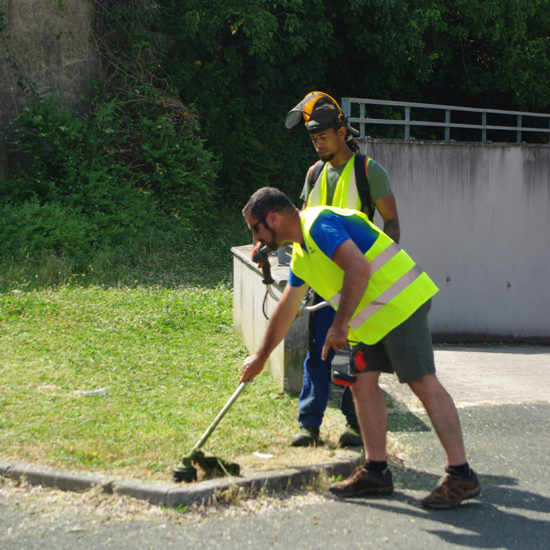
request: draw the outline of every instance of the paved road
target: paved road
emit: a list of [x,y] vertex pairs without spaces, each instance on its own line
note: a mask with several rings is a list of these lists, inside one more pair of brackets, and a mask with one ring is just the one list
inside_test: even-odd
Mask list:
[[413,401],[389,380],[384,385],[399,403],[400,414],[392,415],[391,428],[405,462],[394,466],[396,493],[388,498],[336,500],[323,491],[277,500],[262,498],[203,514],[145,510],[140,508],[117,515],[115,500],[75,500],[60,510],[43,498],[31,502],[22,490],[0,491],[0,549],[111,549],[134,548],[146,549],[187,548],[199,549],[284,548],[344,549],[369,548],[445,549],[449,548],[542,549],[550,547],[550,437],[550,347],[505,347],[439,348],[436,354],[440,377],[458,403],[470,459],[483,485],[482,497],[456,510],[427,512],[417,502],[436,482],[442,470],[443,454],[426,418]]

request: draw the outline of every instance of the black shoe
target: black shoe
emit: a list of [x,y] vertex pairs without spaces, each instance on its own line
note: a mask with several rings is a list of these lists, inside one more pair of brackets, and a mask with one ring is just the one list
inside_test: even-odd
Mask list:
[[339,439],[338,445],[341,447],[350,447],[363,446],[363,442],[360,433],[348,424],[345,432],[343,432]]
[[303,447],[308,446],[316,446],[319,442],[319,428],[316,428],[303,426],[297,434],[293,438],[291,442],[291,446]]
[[368,460],[364,465],[358,466],[349,477],[342,481],[331,484],[329,490],[338,497],[350,497],[362,495],[374,495],[391,494],[393,491],[393,484],[391,471],[387,468],[381,472],[368,471]]

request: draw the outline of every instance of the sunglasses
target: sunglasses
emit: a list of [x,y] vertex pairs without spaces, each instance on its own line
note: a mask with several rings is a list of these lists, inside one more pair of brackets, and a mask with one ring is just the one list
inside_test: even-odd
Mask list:
[[261,219],[251,226],[250,225],[250,230],[254,233],[256,233],[260,224],[265,222],[265,217],[261,218]]

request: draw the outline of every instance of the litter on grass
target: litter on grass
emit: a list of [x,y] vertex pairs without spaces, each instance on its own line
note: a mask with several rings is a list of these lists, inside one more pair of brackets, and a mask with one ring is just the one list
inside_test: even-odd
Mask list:
[[252,453],[255,456],[262,459],[268,459],[273,458],[273,455],[271,454],[259,453],[261,452],[256,451]]
[[78,393],[83,396],[86,397],[106,396],[108,395],[106,389],[107,388],[99,388],[101,389],[91,390],[78,390]]

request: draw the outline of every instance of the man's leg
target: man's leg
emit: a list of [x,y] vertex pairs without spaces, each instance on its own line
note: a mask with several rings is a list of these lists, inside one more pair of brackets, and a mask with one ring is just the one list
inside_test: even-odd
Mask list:
[[387,410],[382,391],[378,384],[380,372],[365,372],[357,375],[357,381],[351,386],[361,433],[365,448],[365,456],[366,460],[377,461],[386,461],[386,453]]
[[451,397],[442,385],[435,374],[430,374],[409,383],[410,387],[420,400],[427,412],[446,453],[448,465],[459,465],[466,462],[466,458],[461,428],[457,410]]
[[301,430],[292,438],[291,446],[307,446],[317,443],[319,435],[319,430],[328,401],[329,385],[327,366],[323,364],[319,356],[318,361],[313,361],[309,351],[303,364],[304,368],[303,383],[298,403],[298,420]]
[[340,404],[340,408],[346,420],[347,425],[344,433],[342,433],[339,439],[339,446],[343,447],[362,446],[362,438],[360,431],[354,400],[350,387],[346,386],[343,391]]
[[427,508],[450,508],[458,506],[462,501],[477,496],[480,492],[480,485],[478,479],[466,460],[464,445],[457,409],[451,397],[436,377],[431,337],[427,320],[428,302],[384,339],[384,344],[400,382],[407,383],[423,404],[445,451],[447,460],[446,474],[432,492],[422,500],[422,505]]
[[393,483],[391,473],[387,466],[386,455],[386,444],[387,412],[383,394],[378,384],[380,372],[364,372],[357,375],[357,381],[351,386],[360,427],[365,448],[365,463],[357,467],[348,478],[340,482],[333,483],[330,487],[331,492],[340,497],[380,494],[390,494],[393,490]]
[[474,472],[467,462],[459,419],[456,407],[451,397],[439,381],[435,375],[427,375],[409,384],[424,406],[446,453],[447,461],[446,474],[431,493],[422,499],[422,505],[426,508],[441,509],[454,508],[467,499],[474,498],[480,494],[480,484]]
[[350,386],[345,386],[343,391],[341,400],[340,404],[340,408],[349,426],[353,427],[355,430],[359,431],[359,427],[357,415],[354,401],[352,392]]
[[463,464],[466,460],[463,439],[457,410],[451,397],[439,381],[435,373],[435,366],[432,342],[427,316],[430,308],[430,301],[422,306],[407,320],[387,335],[383,340],[386,351],[395,372],[402,383],[407,383],[423,404],[446,453],[449,465]]

